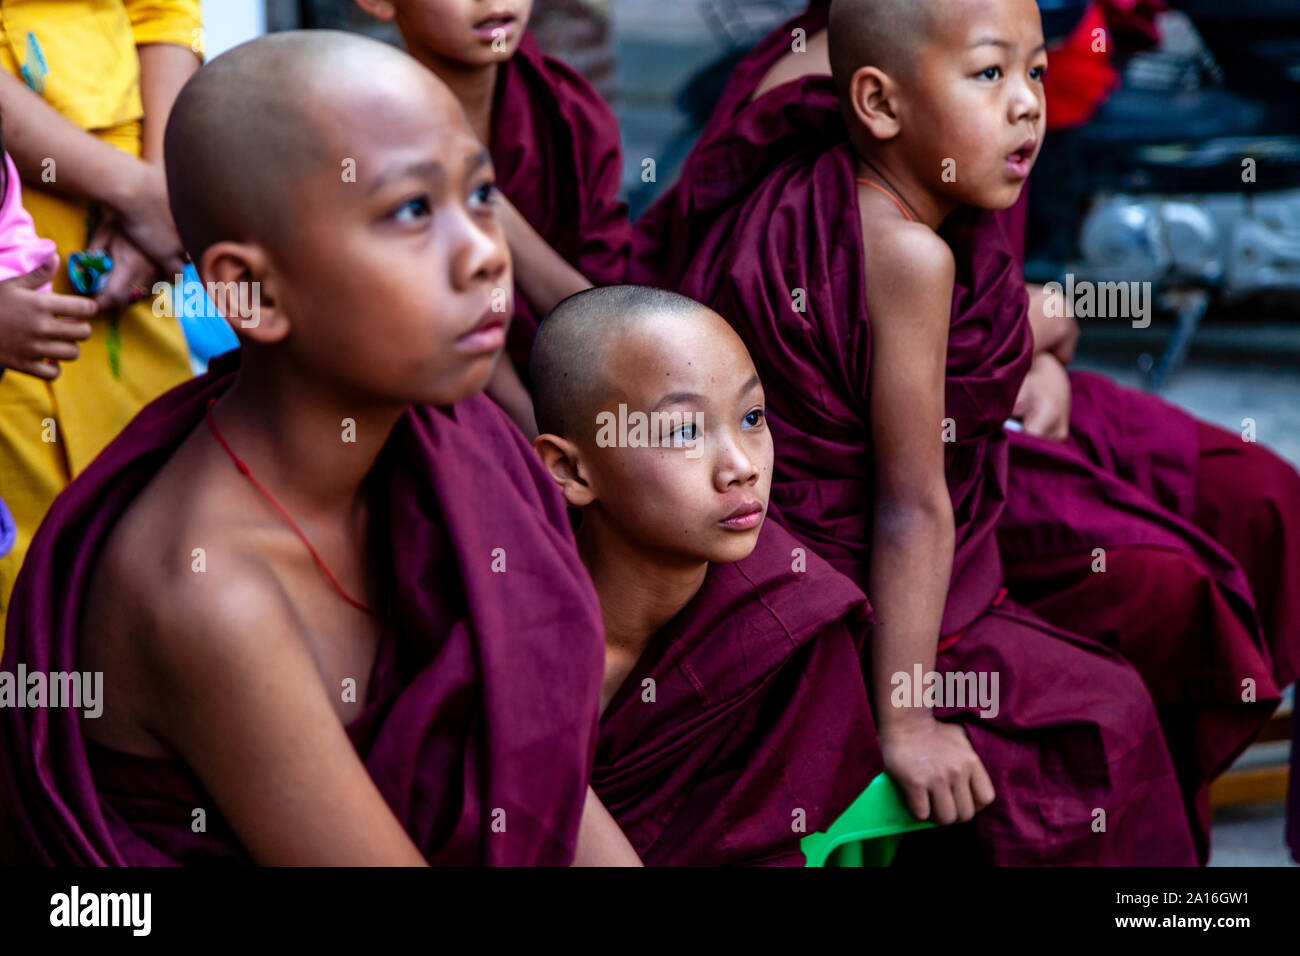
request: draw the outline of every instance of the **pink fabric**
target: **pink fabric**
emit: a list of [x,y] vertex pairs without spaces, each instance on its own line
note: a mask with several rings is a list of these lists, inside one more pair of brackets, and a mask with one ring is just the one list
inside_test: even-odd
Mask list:
[[[57,250],[54,241],[37,237],[32,219],[22,205],[22,194],[20,177],[10,156],[5,152],[4,157],[6,176],[3,203],[0,207],[0,281],[27,274],[47,260]],[[42,287],[42,291],[48,291],[51,287],[49,282]]]

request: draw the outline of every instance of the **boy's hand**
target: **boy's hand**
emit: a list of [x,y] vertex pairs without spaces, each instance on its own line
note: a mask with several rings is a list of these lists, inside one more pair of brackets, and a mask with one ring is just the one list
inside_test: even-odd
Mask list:
[[0,282],[0,372],[8,368],[50,381],[60,374],[58,362],[76,360],[81,352],[75,342],[87,339],[91,334],[90,324],[72,317],[87,318],[95,314],[97,306],[88,298],[36,291],[42,286],[50,282],[57,271],[59,257],[53,254],[47,261],[28,274]]
[[879,734],[886,771],[904,793],[910,812],[918,819],[930,819],[941,825],[969,821],[977,811],[993,802],[995,794],[991,780],[960,725],[938,721],[927,714],[880,727]]
[[88,243],[86,248],[106,250],[114,263],[103,289],[93,298],[101,312],[111,313],[130,303],[150,297],[154,285],[161,275],[158,266],[138,248],[123,231],[118,220],[109,220],[102,224]]
[[161,170],[140,160],[135,167],[136,175],[115,207],[121,216],[121,227],[128,237],[169,276],[181,273],[185,263],[184,252],[169,209],[165,178]]
[[1021,420],[1025,431],[1032,435],[1057,441],[1064,441],[1068,437],[1071,402],[1071,385],[1068,373],[1058,358],[1049,352],[1040,352],[1034,356],[1033,363],[1023,382],[1012,415]]

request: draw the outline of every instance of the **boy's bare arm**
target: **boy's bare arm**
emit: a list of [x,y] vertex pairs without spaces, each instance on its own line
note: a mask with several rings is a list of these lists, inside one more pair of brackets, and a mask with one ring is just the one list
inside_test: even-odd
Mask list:
[[1068,438],[1072,395],[1071,381],[1065,367],[1072,360],[1080,333],[1069,303],[1065,301],[1051,302],[1050,295],[1043,285],[1028,284],[1028,320],[1033,334],[1034,356],[1032,365],[1020,387],[1012,416],[1020,420],[1025,431],[1035,436],[1060,441]]
[[1072,305],[1062,297],[1049,308],[1049,293],[1043,285],[1028,283],[1026,287],[1028,295],[1028,320],[1032,329],[1035,353],[1047,352],[1055,356],[1062,365],[1067,365],[1072,361],[1080,335],[1080,330],[1072,312]]
[[519,375],[509,352],[504,352],[498,360],[486,387],[487,393],[509,416],[531,442],[539,435],[533,402]]
[[581,821],[573,866],[643,866],[635,850],[593,790],[589,786]]
[[4,118],[4,142],[23,178],[50,190],[103,202],[120,212],[126,233],[169,274],[180,272],[184,264],[180,241],[171,218],[163,172],[77,127],[15,77],[0,69],[0,113]]
[[146,162],[161,166],[163,159],[163,139],[168,117],[181,89],[201,64],[198,55],[187,47],[168,43],[143,44],[136,48],[140,65],[140,82],[144,113],[142,156]]
[[146,611],[148,624],[137,634],[136,648],[148,678],[149,700],[142,702],[149,731],[169,744],[198,776],[219,810],[255,861],[267,865],[424,865],[423,857],[380,794],[356,752],[327,694],[299,624],[273,573],[255,555],[214,556],[220,565],[241,570],[221,575],[218,588],[212,575],[191,575],[164,588],[141,587],[139,595],[159,595]]
[[509,244],[512,258],[514,279],[540,318],[567,296],[592,287],[592,283],[563,259],[527,221],[503,193],[498,199],[500,220]]
[[947,335],[954,274],[953,256],[945,243],[926,227],[909,223],[894,223],[874,229],[866,244],[867,304],[872,323],[870,413],[876,470],[869,589],[876,617],[872,638],[872,692],[886,769],[903,790],[913,815],[946,823],[968,818],[994,798],[991,783],[960,726],[939,723],[928,708],[891,707],[892,674],[932,671],[951,574],[954,542],[953,513],[945,479],[942,434]]

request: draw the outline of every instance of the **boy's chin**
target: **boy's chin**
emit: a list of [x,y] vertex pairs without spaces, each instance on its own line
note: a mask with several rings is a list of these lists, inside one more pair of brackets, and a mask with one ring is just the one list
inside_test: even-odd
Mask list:
[[1027,180],[1021,180],[1013,183],[1005,183],[982,191],[971,204],[987,210],[996,211],[1005,210],[1016,204],[1020,197],[1026,184]]
[[758,534],[761,529],[761,523],[759,527],[746,532],[723,532],[728,537],[709,549],[708,559],[711,564],[728,564],[737,562],[749,557],[755,548],[758,540]]
[[427,380],[423,383],[423,387],[413,386],[407,393],[406,403],[412,405],[448,406],[484,391],[487,385],[500,353],[496,353],[496,357],[490,361],[485,359],[477,361],[459,375],[454,377],[446,376],[435,385],[430,385]]

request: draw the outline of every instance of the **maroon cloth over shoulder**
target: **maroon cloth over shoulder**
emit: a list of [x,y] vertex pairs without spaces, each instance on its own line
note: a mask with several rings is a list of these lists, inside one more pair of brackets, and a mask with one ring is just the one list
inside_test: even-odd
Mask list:
[[[611,109],[581,75],[559,60],[543,54],[534,36],[526,30],[517,51],[499,70],[492,117],[490,149],[497,185],[534,229],[568,263],[596,286],[625,282],[631,238],[626,204],[618,198],[623,168],[619,127]],[[514,317],[509,331],[507,349],[525,383],[532,343],[542,316],[515,285]]]
[[592,785],[648,865],[802,864],[800,837],[827,828],[883,768],[859,658],[871,614],[862,592],[768,517],[754,552],[741,562],[711,566],[699,594],[653,640],[602,715]]
[[[956,519],[954,567],[941,631],[965,633],[938,658],[943,671],[983,669],[981,661],[995,660],[1002,693],[1001,719],[976,719],[966,727],[1003,800],[976,817],[982,857],[989,862],[1195,862],[1191,824],[1151,698],[1134,666],[1096,641],[1057,630],[1010,601],[992,608],[1003,582],[995,531],[1005,506],[1008,441],[1003,428],[1030,360],[1031,342],[1022,272],[1001,228],[987,226],[988,215],[960,210],[941,229],[957,263],[946,372],[945,409],[955,428],[955,441],[945,443],[945,470]],[[789,100],[763,97],[731,125],[737,139],[763,144],[729,166],[729,178],[715,179],[715,223],[682,279],[681,289],[730,319],[747,343],[764,383],[777,454],[772,497],[791,530],[859,584],[867,581],[873,495],[869,413],[870,327],[866,311],[863,240],[852,159],[828,77],[804,77]],[[1077,813],[1083,799],[1121,813],[1125,833],[1091,840],[1090,817]],[[1045,701],[1038,692],[1052,674],[1063,693]],[[1022,768],[1028,762],[1038,768],[1030,788]]]
[[[677,290],[708,304],[738,328],[763,378],[777,453],[772,498],[787,526],[860,586],[865,586],[871,533],[873,459],[869,435],[870,330],[866,317],[862,237],[852,159],[829,78],[816,76],[789,84],[798,91],[768,111],[769,98],[742,114],[716,146],[728,165],[712,164],[713,225],[696,248]],[[947,634],[964,628],[991,605],[1003,583],[995,531],[1006,492],[1007,444],[1003,426],[1031,358],[1023,281],[1000,229],[983,227],[984,216],[958,212],[945,225],[944,236],[954,248],[957,265],[944,406],[955,427],[954,440],[945,443],[946,471],[956,522],[954,569],[942,630]],[[753,146],[731,150],[730,142]]]
[[[1277,699],[1277,688],[1294,680],[1300,660],[1300,600],[1287,597],[1300,575],[1300,548],[1289,529],[1300,528],[1300,497],[1294,472],[1261,447],[1234,442],[1237,482],[1220,480],[1227,468],[1208,468],[1205,435],[1217,432],[1211,453],[1226,459],[1229,434],[1209,427],[1167,402],[1088,373],[1072,372],[1071,435],[1064,444],[1010,432],[1009,485],[996,529],[1007,583],[1014,595],[1057,624],[1115,646],[1138,667],[1161,709],[1189,802],[1198,804],[1200,846],[1209,846],[1204,786],[1236,757]],[[817,117],[837,108],[829,82],[810,77],[778,86],[749,101],[765,73],[789,50],[794,28],[812,34],[825,27],[828,3],[814,0],[808,10],[773,31],[737,66],[712,118],[687,160],[679,181],[636,223],[634,278],[683,290],[686,273],[715,257],[736,225],[749,177],[761,176],[770,148],[802,130],[816,131]],[[1008,248],[1018,263],[1023,260],[1025,192],[1013,208],[980,218],[970,245]],[[984,294],[954,297],[953,328],[966,322],[960,310],[987,304]],[[1092,574],[1095,548],[1104,548],[1119,574]],[[1241,680],[1255,680],[1260,706],[1241,706]],[[976,284],[1001,278],[1001,272],[974,276]]]
[[[430,863],[438,864],[565,865],[572,861],[595,743],[603,642],[597,598],[577,554],[563,501],[524,439],[491,401],[477,395],[447,408],[412,407],[399,423],[367,480],[375,490],[378,557],[390,565],[390,624],[375,661],[367,706],[347,730],[382,794]],[[70,865],[154,865],[248,860],[194,775],[181,762],[135,757],[86,742],[74,709],[0,709],[0,856],[6,862]],[[230,353],[203,376],[185,383],[148,405],[55,503],[35,538],[10,606],[3,670],[75,671],[82,605],[98,553],[123,512],[182,441],[202,423],[207,401],[230,387],[239,353]],[[492,555],[499,546],[509,554],[509,574],[491,573]],[[206,833],[190,830],[193,807],[208,807]],[[505,811],[505,832],[492,832],[492,814]]]

